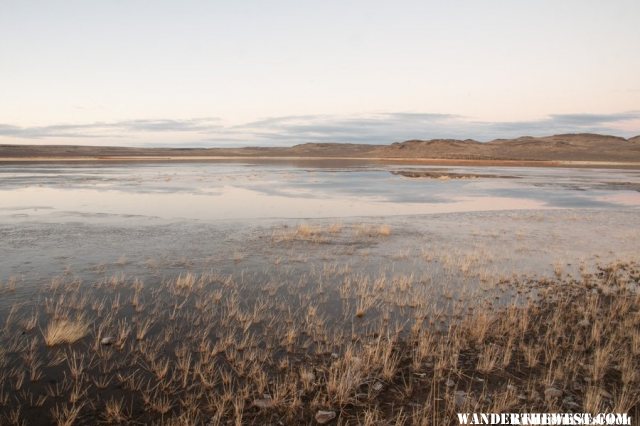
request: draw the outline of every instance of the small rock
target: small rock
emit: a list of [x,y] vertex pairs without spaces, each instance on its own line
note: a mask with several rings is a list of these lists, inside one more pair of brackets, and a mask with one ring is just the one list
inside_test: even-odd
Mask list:
[[263,409],[270,408],[274,406],[274,402],[270,395],[266,394],[264,394],[262,399],[258,399],[254,400],[253,405],[261,409]]
[[575,408],[579,408],[581,406],[578,404],[569,397],[563,399],[563,405],[567,407]]
[[544,392],[545,398],[546,401],[551,400],[556,398],[560,398],[563,394],[564,393],[560,390],[554,387],[547,387]]
[[610,399],[610,401],[613,397],[612,394],[605,390],[606,389],[600,388],[599,389],[599,393],[602,397],[606,399]]
[[456,383],[453,380],[449,379],[445,382],[446,387],[451,387],[455,386]]
[[467,394],[463,391],[456,391],[454,394],[454,399],[456,407],[460,408],[464,406],[467,399]]
[[376,382],[373,386],[373,390],[377,392],[381,391],[383,388],[383,384],[380,382]]
[[320,424],[325,424],[336,418],[336,412],[334,411],[326,411],[320,410],[316,413],[315,418],[316,422]]
[[590,326],[590,321],[588,319],[584,319],[578,322],[579,327],[580,326],[586,328]]
[[334,352],[335,353],[331,353],[331,358],[334,359],[338,359],[339,357],[339,355],[338,354]]
[[311,371],[303,371],[301,374],[302,381],[303,380],[309,382],[314,382],[315,380],[315,374]]
[[111,345],[114,343],[115,343],[115,337],[111,336],[107,336],[107,337],[102,338],[100,342],[101,344],[106,346]]

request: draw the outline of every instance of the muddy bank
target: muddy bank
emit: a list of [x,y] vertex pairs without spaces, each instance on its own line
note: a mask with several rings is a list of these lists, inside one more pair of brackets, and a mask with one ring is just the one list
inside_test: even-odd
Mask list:
[[453,179],[474,179],[487,178],[510,179],[516,179],[516,176],[504,175],[490,174],[468,173],[450,172],[446,171],[424,170],[395,170],[390,172],[393,174],[411,178],[417,178],[440,179],[444,180]]

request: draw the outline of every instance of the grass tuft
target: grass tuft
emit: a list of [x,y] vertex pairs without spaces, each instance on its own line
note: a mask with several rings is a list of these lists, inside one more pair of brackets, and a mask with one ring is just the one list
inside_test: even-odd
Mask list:
[[46,345],[50,347],[55,345],[67,343],[72,344],[86,336],[89,330],[89,323],[82,316],[73,320],[69,319],[61,319],[50,322],[43,334]]

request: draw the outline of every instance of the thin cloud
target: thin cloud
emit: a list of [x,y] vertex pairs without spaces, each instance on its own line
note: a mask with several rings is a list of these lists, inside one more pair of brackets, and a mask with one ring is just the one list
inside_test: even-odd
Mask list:
[[453,114],[397,112],[343,116],[327,115],[299,115],[272,117],[227,127],[217,118],[200,118],[187,120],[169,119],[141,119],[81,124],[60,124],[44,126],[24,127],[0,123],[0,138],[9,138],[20,141],[57,139],[73,139],[73,143],[87,143],[107,139],[127,145],[148,146],[167,144],[190,146],[286,146],[310,142],[334,142],[383,144],[410,139],[426,139],[443,138],[487,140],[525,136],[540,136],[562,133],[602,133],[628,137],[640,133],[640,110],[613,114],[553,114],[538,120],[503,122],[480,121]]
[[507,122],[474,122],[473,124],[480,127],[479,131],[484,133],[486,138],[509,138],[527,135],[534,136],[542,136],[563,133],[598,133],[625,136],[625,137],[634,136],[633,132],[624,131],[619,126],[620,124],[640,119],[640,111],[632,111],[623,113],[603,114],[553,114],[543,119],[538,120]]
[[196,119],[184,120],[162,119],[154,120],[146,119],[128,120],[116,122],[98,122],[83,124],[59,124],[44,126],[23,127],[4,124],[0,124],[0,136],[9,136],[28,139],[55,138],[91,138],[114,137],[126,137],[129,133],[146,132],[209,132],[222,127],[216,123],[220,120],[213,118]]
[[595,125],[607,123],[612,123],[637,119],[640,117],[640,112],[637,111],[633,112],[628,112],[613,114],[553,114],[549,116],[549,120],[558,123],[577,125]]

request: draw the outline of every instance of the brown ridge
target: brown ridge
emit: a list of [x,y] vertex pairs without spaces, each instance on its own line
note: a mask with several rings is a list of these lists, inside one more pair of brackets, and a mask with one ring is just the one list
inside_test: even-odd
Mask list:
[[640,135],[627,139],[614,136],[584,133],[580,134],[565,134],[542,137],[525,136],[513,139],[498,139],[484,143],[469,139],[463,140],[448,139],[412,140],[384,145],[333,143],[306,143],[288,147],[199,148],[143,148],[112,146],[47,145],[0,145],[0,160],[59,159],[108,159],[112,160],[132,158],[139,159],[178,159],[182,158],[205,159],[211,157],[265,158],[325,158],[395,160],[464,160],[487,161],[564,161],[640,163]]

